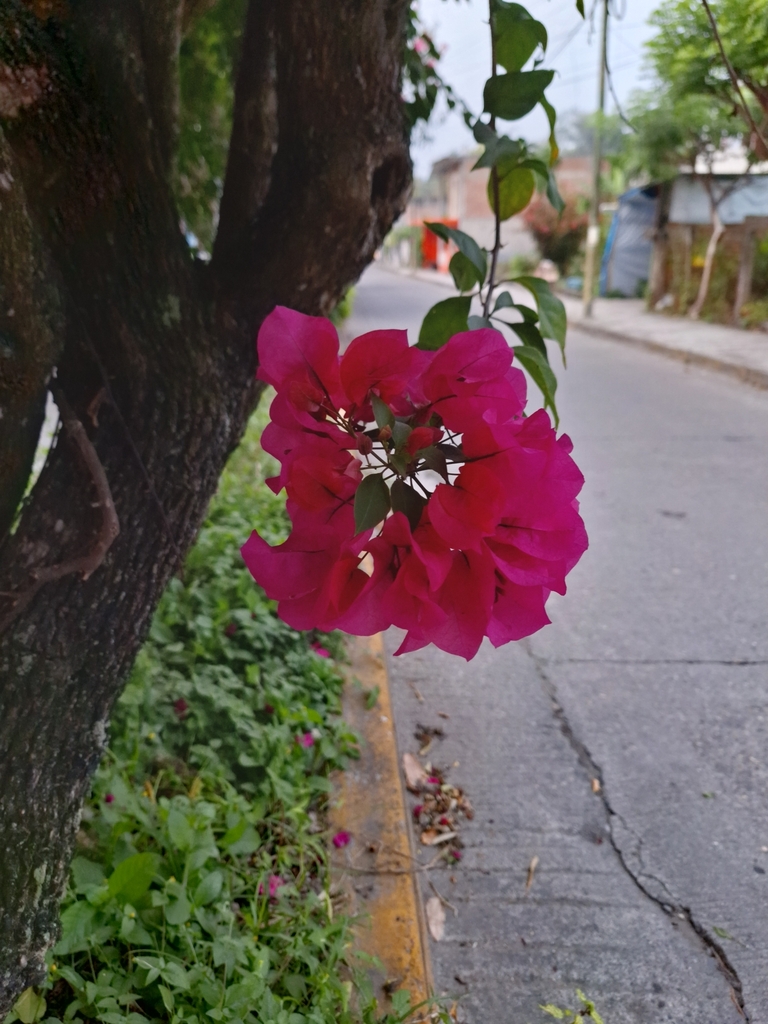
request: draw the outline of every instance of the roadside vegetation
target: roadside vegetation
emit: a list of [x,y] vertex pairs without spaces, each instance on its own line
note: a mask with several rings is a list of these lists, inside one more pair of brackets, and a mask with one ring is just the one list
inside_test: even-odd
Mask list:
[[[340,718],[341,677],[335,661],[344,655],[340,636],[298,633],[281,622],[243,564],[238,550],[254,526],[276,543],[288,534],[284,502],[263,485],[273,468],[257,443],[268,403],[263,402],[242,444],[229,461],[207,519],[179,577],[171,580],[129,683],[114,712],[108,751],[94,777],[91,795],[85,805],[69,885],[62,906],[62,936],[50,956],[46,984],[23,992],[7,1022],[97,1021],[112,1024],[231,1022],[293,1024],[378,1020],[371,990],[349,959],[350,920],[333,912],[323,811],[331,786],[328,775],[356,754],[356,740]],[[402,1018],[409,1006],[406,993],[396,993],[390,1023]]]

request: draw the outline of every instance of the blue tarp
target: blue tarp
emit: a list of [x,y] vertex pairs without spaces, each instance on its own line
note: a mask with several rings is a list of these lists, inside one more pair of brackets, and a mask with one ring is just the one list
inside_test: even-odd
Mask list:
[[648,279],[652,246],[652,236],[656,215],[658,186],[651,186],[644,188],[635,188],[619,197],[617,210],[611,223],[602,260],[599,287],[599,295],[619,293],[628,297],[638,296]]

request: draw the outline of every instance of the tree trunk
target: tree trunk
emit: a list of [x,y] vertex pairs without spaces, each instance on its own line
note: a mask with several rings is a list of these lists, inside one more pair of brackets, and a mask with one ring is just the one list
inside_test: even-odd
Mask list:
[[[88,577],[72,572],[40,585],[52,567],[97,550],[106,503],[96,475],[66,434],[60,434],[17,528],[0,546],[0,828],[0,1018],[23,989],[42,978],[45,953],[58,937],[58,903],[65,883],[82,801],[106,743],[109,717],[165,586],[197,533],[227,456],[238,442],[256,398],[254,338],[262,318],[278,302],[312,313],[326,312],[366,265],[405,202],[411,167],[399,92],[407,0],[250,0],[237,85],[233,136],[216,250],[210,265],[193,262],[179,228],[169,183],[179,28],[194,5],[180,0],[32,4],[3,0],[0,10],[0,113],[20,195],[15,248],[0,260],[1,301],[14,290],[30,299],[14,327],[14,346],[27,357],[30,381],[17,405],[39,418],[41,396],[55,364],[56,384],[82,425],[105,474],[120,527],[104,560]],[[8,420],[2,418],[0,493],[9,477],[2,462]],[[48,267],[44,301],[34,297],[41,287],[35,268]]]
[[701,281],[696,299],[688,312],[688,317],[695,321],[699,318],[708,294],[718,243],[724,232],[725,228],[720,217],[718,208],[715,204],[712,209],[712,219],[713,229],[707,247]]
[[750,300],[754,264],[755,246],[755,231],[745,224],[740,249],[740,259],[733,313],[733,323],[738,327],[741,323],[741,308]]
[[648,308],[653,309],[666,292],[666,266],[669,243],[668,224],[669,210],[672,190],[670,182],[663,182],[659,187],[659,191],[652,243],[652,248],[647,301]]

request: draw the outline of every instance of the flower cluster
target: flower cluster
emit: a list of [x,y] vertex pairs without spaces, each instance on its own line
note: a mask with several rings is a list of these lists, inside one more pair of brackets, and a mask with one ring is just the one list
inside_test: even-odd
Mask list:
[[565,577],[588,545],[576,498],[584,479],[570,456],[572,446],[565,434],[558,439],[544,410],[525,416],[526,381],[502,335],[491,328],[458,333],[435,353],[409,347],[405,330],[380,330],[356,338],[340,358],[337,334],[331,322],[279,307],[265,319],[258,337],[259,377],[277,389],[261,444],[281,463],[280,475],[267,482],[276,493],[285,486],[292,531],[286,542],[272,548],[254,531],[241,553],[255,579],[278,604],[279,615],[292,627],[368,635],[395,625],[408,631],[397,653],[411,652],[431,643],[452,654],[472,659],[486,635],[495,647],[525,637],[549,622],[544,606],[550,591],[565,593]]

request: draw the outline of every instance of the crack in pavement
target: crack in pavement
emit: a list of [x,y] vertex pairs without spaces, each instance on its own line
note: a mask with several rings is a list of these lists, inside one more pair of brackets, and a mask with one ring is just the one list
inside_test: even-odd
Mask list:
[[[537,656],[525,639],[521,644],[533,663],[545,694],[551,702],[554,716],[560,724],[562,732],[575,752],[580,763],[591,776],[599,781],[600,787],[596,794],[601,800],[605,812],[609,839],[622,867],[641,892],[660,907],[670,917],[675,916],[687,923],[698,937],[705,951],[714,957],[731,990],[731,998],[747,1024],[750,1019],[744,1001],[742,984],[738,974],[721,945],[709,934],[701,923],[695,918],[691,909],[677,901],[665,883],[646,871],[641,854],[642,840],[639,835],[611,805],[606,795],[602,770],[593,758],[585,744],[577,737],[559,700],[556,687],[545,671],[546,660]],[[637,840],[636,857],[641,867],[641,871],[633,871],[628,858],[618,842],[613,829],[616,820]],[[646,878],[656,881],[669,896],[669,901],[655,894],[642,879]],[[565,661],[575,661],[583,659],[565,659]],[[685,662],[699,664],[712,662]]]

